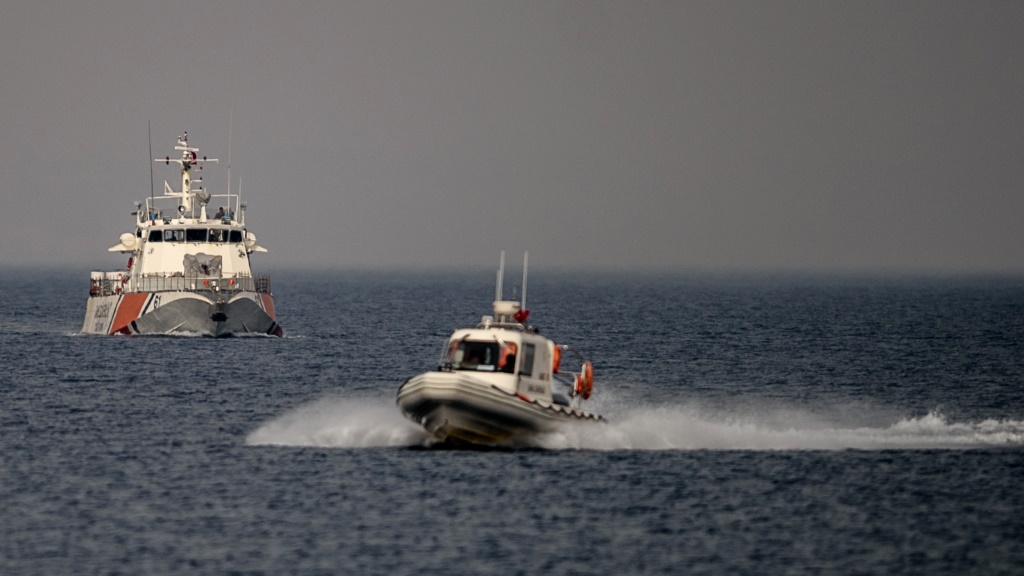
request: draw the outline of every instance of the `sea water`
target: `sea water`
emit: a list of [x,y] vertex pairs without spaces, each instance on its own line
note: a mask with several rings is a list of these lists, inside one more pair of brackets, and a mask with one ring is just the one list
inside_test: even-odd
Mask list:
[[566,429],[509,450],[440,450],[393,405],[402,381],[435,365],[451,329],[476,323],[493,300],[493,273],[274,272],[275,302],[286,336],[237,338],[80,336],[88,289],[88,272],[5,269],[0,276],[0,574],[1021,574],[1024,570],[1024,278],[947,278],[575,275],[533,272],[528,292],[531,323],[557,342],[575,346],[595,364],[595,393],[587,407],[606,416],[608,424]]

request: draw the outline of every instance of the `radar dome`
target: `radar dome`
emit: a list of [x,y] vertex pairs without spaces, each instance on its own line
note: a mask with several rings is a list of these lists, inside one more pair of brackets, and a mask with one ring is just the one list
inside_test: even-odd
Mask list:
[[126,232],[119,236],[120,243],[127,249],[134,249],[136,245],[136,236],[130,233]]

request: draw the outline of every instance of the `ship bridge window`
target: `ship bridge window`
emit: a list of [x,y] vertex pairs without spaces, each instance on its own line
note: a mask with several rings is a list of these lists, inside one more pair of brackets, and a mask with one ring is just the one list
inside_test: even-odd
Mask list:
[[209,229],[209,241],[211,242],[222,243],[227,241],[227,230],[219,229]]
[[148,241],[151,242],[163,242],[163,232],[160,230],[152,230],[149,232]]
[[171,229],[167,230],[164,230],[164,242],[179,242],[184,241],[184,237],[185,231],[182,229]]
[[207,241],[207,229],[203,228],[191,228],[186,230],[186,242],[198,242],[203,243]]
[[467,341],[453,341],[450,347],[448,360],[454,369],[461,370],[496,371],[500,355],[499,344],[493,341],[487,342]]
[[230,243],[242,243],[242,232],[239,230],[231,230],[229,239]]
[[523,360],[520,369],[522,375],[532,375],[532,370],[534,362],[535,350],[535,346],[532,344],[524,344],[524,351]]
[[497,371],[509,373],[513,373],[515,369],[517,348],[515,343],[507,343],[503,344],[493,341],[484,341],[486,342],[462,340],[452,342],[449,347],[448,362],[457,370]]

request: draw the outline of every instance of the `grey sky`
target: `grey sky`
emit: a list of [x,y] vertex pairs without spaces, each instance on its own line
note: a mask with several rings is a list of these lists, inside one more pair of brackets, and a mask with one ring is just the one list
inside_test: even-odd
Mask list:
[[[1024,2],[565,1],[167,2],[6,1],[0,25],[0,264],[71,263],[100,269],[122,265],[122,257],[104,252],[131,226],[132,203],[149,195],[147,122],[151,120],[154,156],[167,155],[181,130],[209,156],[227,159],[229,120],[232,116],[232,176],[242,178],[251,229],[270,251],[255,262],[259,270],[296,265],[333,268],[494,266],[499,250],[530,251],[533,266],[613,269],[1024,272]],[[226,170],[224,164],[206,174],[210,191],[225,192]],[[170,167],[154,166],[157,186],[176,177]]]

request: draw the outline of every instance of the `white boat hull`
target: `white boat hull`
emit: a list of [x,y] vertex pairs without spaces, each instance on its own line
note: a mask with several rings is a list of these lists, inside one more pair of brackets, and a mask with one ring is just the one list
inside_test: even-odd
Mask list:
[[284,332],[276,322],[272,297],[268,294],[244,291],[233,295],[227,302],[217,303],[201,294],[193,292],[138,292],[89,297],[82,333],[98,334],[191,334],[207,336],[226,336],[244,334],[267,334],[279,336]]
[[398,392],[396,402],[404,415],[423,426],[432,436],[441,441],[475,444],[497,444],[538,433],[553,431],[564,425],[575,422],[602,422],[601,416],[581,409],[530,398],[522,393],[511,393],[497,386],[465,373],[432,371],[415,376],[402,385]]

